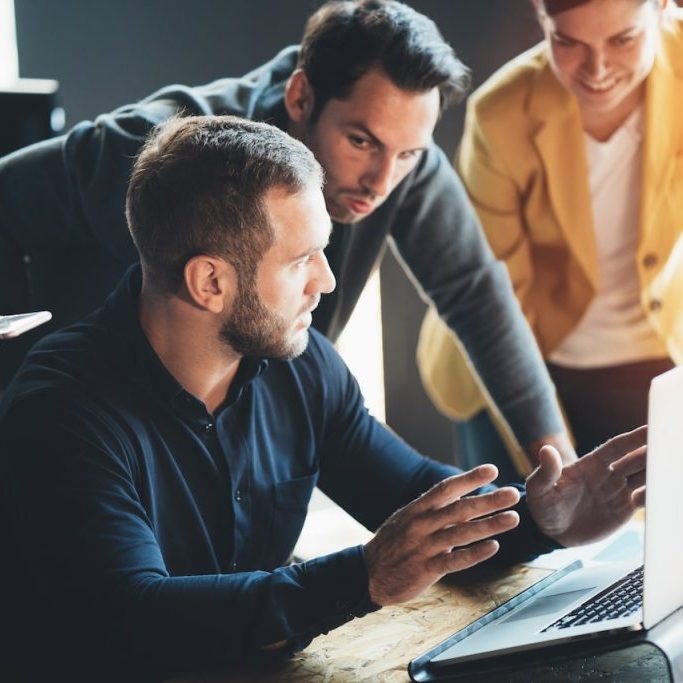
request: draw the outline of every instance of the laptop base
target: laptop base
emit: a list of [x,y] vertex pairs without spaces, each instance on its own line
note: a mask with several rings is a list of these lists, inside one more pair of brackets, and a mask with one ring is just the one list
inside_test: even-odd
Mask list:
[[551,682],[587,680],[617,680],[621,682],[664,681],[683,683],[683,607],[648,631],[637,631],[608,636],[597,636],[590,638],[513,654],[493,656],[483,660],[457,663],[450,667],[430,665],[431,657],[444,650],[444,642],[412,661],[408,668],[411,680],[421,683],[452,681],[472,681],[476,675],[477,683],[528,683],[535,680]]

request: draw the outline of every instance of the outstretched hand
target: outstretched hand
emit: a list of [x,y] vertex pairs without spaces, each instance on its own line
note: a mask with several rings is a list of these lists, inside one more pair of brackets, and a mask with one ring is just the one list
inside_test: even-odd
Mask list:
[[571,546],[598,540],[612,532],[631,518],[636,509],[645,503],[645,473],[647,428],[643,426],[633,431],[614,437],[579,460],[563,467],[559,453],[551,446],[544,446],[539,453],[539,465],[527,480],[527,503],[533,519],[542,532],[565,546]]
[[500,488],[489,493],[469,496],[471,492],[493,481],[498,473],[494,465],[482,465],[462,474],[451,477],[437,484],[420,497],[390,516],[364,548],[368,572],[370,597],[375,604],[388,605],[406,601],[418,595],[448,573],[463,570],[489,558],[498,551],[498,542],[489,538],[515,527],[519,521],[517,512],[503,510],[517,503],[519,499],[519,491],[511,487]]

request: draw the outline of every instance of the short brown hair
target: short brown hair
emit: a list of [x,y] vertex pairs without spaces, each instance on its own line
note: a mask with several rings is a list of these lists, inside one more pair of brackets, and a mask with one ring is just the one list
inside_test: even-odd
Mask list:
[[436,87],[439,91],[442,109],[452,102],[462,99],[468,90],[470,82],[469,71],[456,56],[452,48],[443,38],[433,21],[397,0],[331,0],[320,7],[308,20],[301,43],[298,65],[305,73],[315,96],[313,120],[317,118],[330,98],[345,99],[356,81],[373,68],[380,68],[398,88],[413,92],[424,92]]
[[253,281],[258,264],[275,239],[263,203],[264,194],[273,187],[281,187],[294,195],[312,183],[321,186],[323,177],[321,168],[311,152],[301,143],[275,127],[230,116],[177,117],[154,129],[134,163],[126,200],[126,215],[129,229],[139,254],[145,274],[162,292],[177,293],[182,283],[185,263],[195,255],[206,254],[223,257],[234,266],[241,283]]

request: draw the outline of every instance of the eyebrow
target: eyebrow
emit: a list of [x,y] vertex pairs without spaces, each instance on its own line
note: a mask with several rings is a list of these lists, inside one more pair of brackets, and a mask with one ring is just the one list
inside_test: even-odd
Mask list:
[[[616,39],[617,39],[638,30],[638,26],[631,26],[607,38],[607,42]],[[587,44],[581,41],[576,38],[563,33],[560,31],[553,31],[554,36],[567,41],[585,45]]]
[[[380,147],[384,147],[384,144],[365,124],[353,122],[348,124],[348,127],[355,129],[367,136],[376,145]],[[402,151],[423,151],[427,149],[428,143],[427,144],[413,148]]]
[[324,245],[315,246],[293,257],[286,262],[293,263],[297,261],[307,257],[319,251],[323,251],[327,247],[329,243],[332,229],[332,223],[330,220],[330,230],[328,234],[328,237]]

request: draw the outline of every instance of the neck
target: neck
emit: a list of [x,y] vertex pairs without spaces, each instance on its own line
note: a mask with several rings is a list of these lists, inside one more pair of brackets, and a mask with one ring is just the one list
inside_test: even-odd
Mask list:
[[643,83],[638,90],[637,90],[611,111],[607,112],[598,112],[581,110],[582,121],[582,125],[585,132],[597,141],[602,142],[609,140],[614,133],[620,128],[637,108],[640,104],[643,98],[645,85]]
[[158,357],[169,372],[186,390],[204,403],[211,414],[224,402],[239,367],[241,356],[231,352],[219,338],[219,331],[213,318],[209,318],[206,313],[181,296],[159,294],[143,284],[139,302],[139,318],[143,331]]

